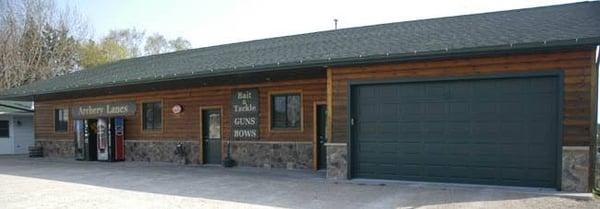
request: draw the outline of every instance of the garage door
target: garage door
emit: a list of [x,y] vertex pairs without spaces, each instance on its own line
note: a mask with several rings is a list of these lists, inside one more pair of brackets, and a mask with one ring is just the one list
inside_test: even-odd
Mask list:
[[352,161],[351,174],[353,178],[368,178],[503,185],[543,187],[557,187],[558,129],[558,105],[559,89],[556,77],[517,77],[506,78],[434,81],[352,86],[352,111],[351,115],[354,120],[352,127]]

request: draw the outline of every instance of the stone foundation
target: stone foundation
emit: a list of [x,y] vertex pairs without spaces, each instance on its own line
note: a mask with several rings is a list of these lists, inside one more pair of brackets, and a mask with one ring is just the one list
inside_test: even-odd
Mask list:
[[325,144],[327,151],[327,178],[334,180],[346,180],[348,177],[347,145],[344,143],[327,143]]
[[58,158],[74,158],[74,141],[72,140],[63,140],[65,139],[57,140],[36,139],[35,144],[42,147],[42,152],[44,157]]
[[562,169],[561,190],[571,192],[589,192],[590,162],[589,152],[590,153],[589,147],[585,146],[566,146],[563,147],[562,160]]
[[200,145],[199,141],[195,141],[153,140],[125,140],[125,161],[164,162],[180,163],[180,157],[175,154],[176,147],[178,143],[182,143],[185,154],[185,164],[200,164]]
[[[313,165],[313,147],[311,142],[275,142],[253,141],[233,141],[231,147],[231,155],[238,166],[296,169],[310,169]],[[182,160],[175,152],[177,144],[182,142],[185,153],[184,160],[185,164],[201,164],[201,151],[200,142],[195,140],[184,140],[180,141],[172,140],[125,140],[125,161],[132,161],[157,162],[165,162],[178,163],[182,164]],[[37,140],[36,144],[42,146],[44,157],[74,157],[74,146],[72,140]],[[223,142],[222,157],[226,157],[227,153],[227,143]]]
[[[307,169],[312,168],[313,162],[313,147],[311,142],[276,142],[254,141],[231,141],[231,158],[236,161],[236,165],[241,166],[272,168],[301,169]],[[223,157],[227,156],[227,142],[223,142]]]

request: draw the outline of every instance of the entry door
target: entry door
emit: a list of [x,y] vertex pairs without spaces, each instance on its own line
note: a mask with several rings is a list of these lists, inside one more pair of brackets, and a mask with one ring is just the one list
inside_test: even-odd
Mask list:
[[97,159],[97,120],[95,119],[89,119],[91,120],[86,120],[84,124],[85,128],[85,140],[84,155],[86,160],[92,161],[96,161]]
[[317,146],[318,160],[318,169],[325,169],[327,166],[327,164],[326,155],[327,157],[325,143],[327,142],[326,133],[326,126],[327,109],[326,105],[317,105],[316,116],[317,120],[316,121]]
[[28,147],[34,145],[33,124],[33,118],[30,116],[15,116],[13,119],[14,123],[13,128],[13,134],[14,154],[28,154]]
[[542,187],[557,187],[557,176],[559,133],[558,120],[559,112],[559,78],[552,76],[545,77],[523,77],[465,80],[414,82],[355,86],[352,90],[352,116],[354,120],[352,139],[352,177],[357,178],[369,178],[487,184]]
[[221,162],[221,113],[220,109],[213,109],[209,110],[203,110],[202,113],[203,152],[204,163],[209,164],[220,164]]

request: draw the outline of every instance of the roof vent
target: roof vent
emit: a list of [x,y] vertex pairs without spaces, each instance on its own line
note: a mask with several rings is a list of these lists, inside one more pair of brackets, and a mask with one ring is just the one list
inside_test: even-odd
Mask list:
[[333,22],[334,20],[334,29],[337,30],[338,26],[337,27],[338,23],[338,19],[334,19]]

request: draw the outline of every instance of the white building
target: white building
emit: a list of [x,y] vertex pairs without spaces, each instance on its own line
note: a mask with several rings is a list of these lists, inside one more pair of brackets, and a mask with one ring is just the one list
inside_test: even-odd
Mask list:
[[34,111],[32,102],[2,101],[0,101],[0,155],[5,154],[26,154],[28,151],[28,147],[34,145],[33,120],[33,113]]

